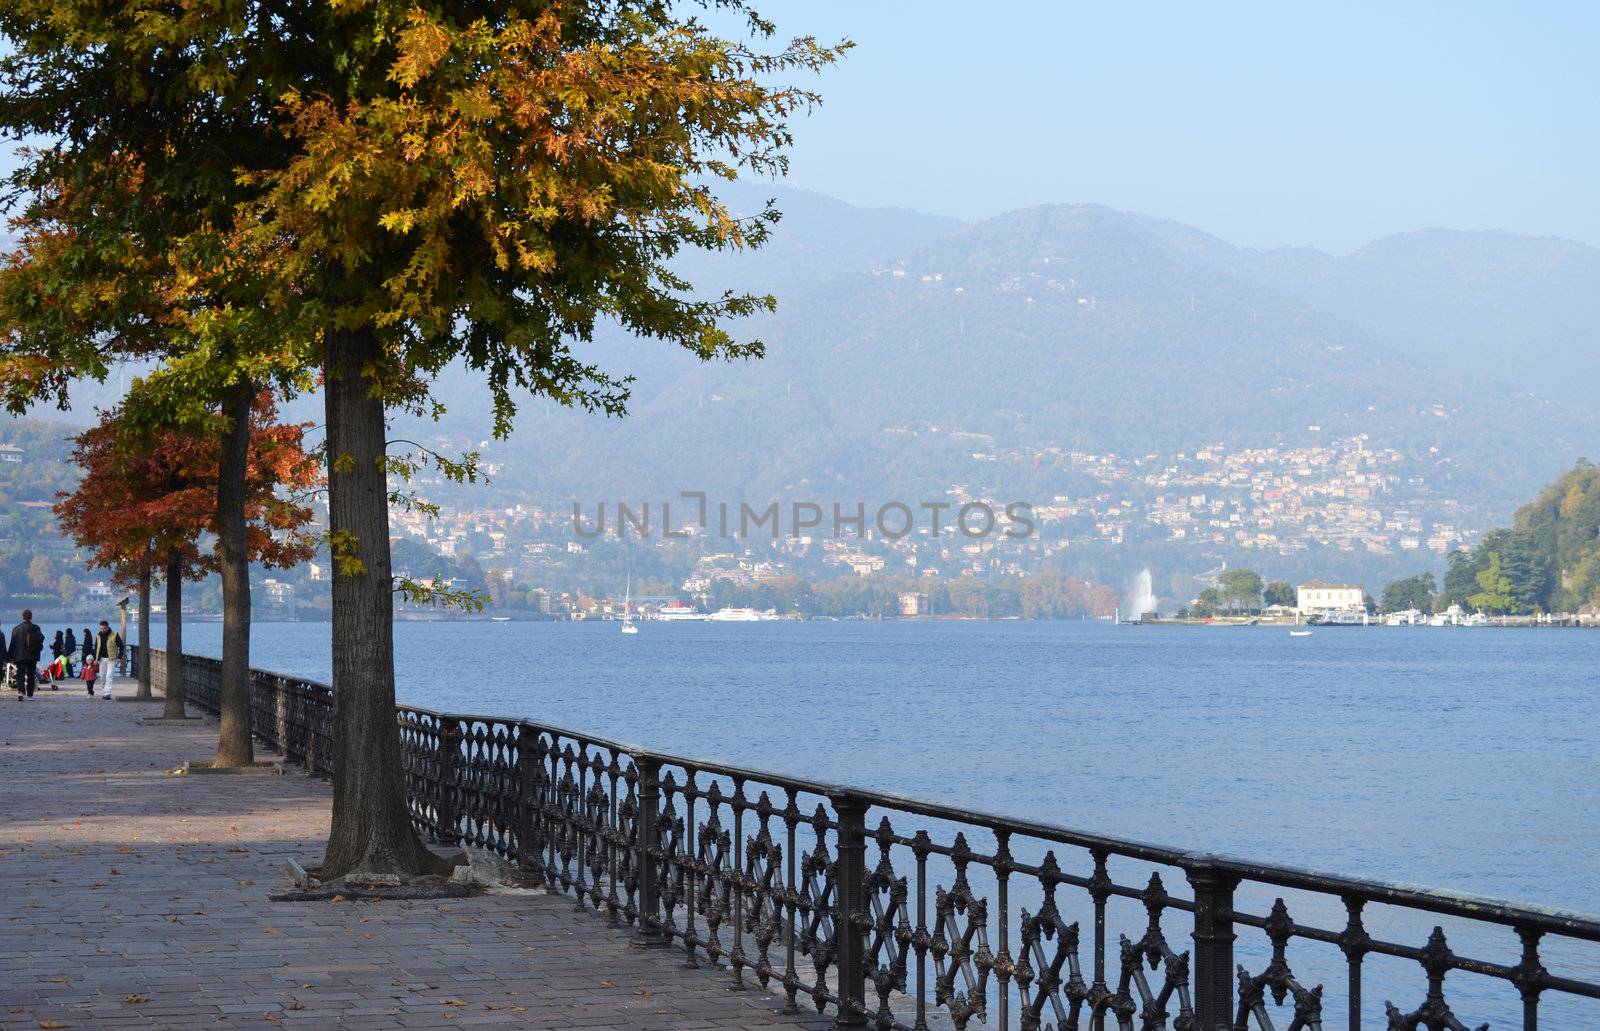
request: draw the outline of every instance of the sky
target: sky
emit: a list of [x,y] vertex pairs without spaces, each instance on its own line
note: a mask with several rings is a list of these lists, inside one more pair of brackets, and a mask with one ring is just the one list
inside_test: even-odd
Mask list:
[[782,34],[854,39],[856,48],[817,82],[826,104],[798,126],[789,182],[861,205],[907,207],[971,219],[1045,202],[1095,202],[1180,220],[1246,246],[1308,245],[1343,254],[1383,234],[1435,226],[1563,236],[1600,247],[1600,2],[1296,3],[1000,0],[980,5],[925,0],[758,0]]
[[1600,247],[1600,3],[1593,0],[1291,2],[1112,0],[996,0],[983,6],[944,0],[753,0],[783,34],[854,40],[856,49],[814,83],[826,97],[823,107],[797,122],[789,182],[859,205],[903,207],[973,219],[1042,203],[1095,202],[1187,222],[1238,244],[1264,247],[1307,244],[1343,254],[1385,234],[1437,226],[1562,236]]

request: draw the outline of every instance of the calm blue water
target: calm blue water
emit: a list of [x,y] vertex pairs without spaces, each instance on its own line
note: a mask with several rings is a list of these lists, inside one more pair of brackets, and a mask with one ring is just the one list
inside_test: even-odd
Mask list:
[[[395,628],[401,700],[447,710],[521,716],[671,752],[906,794],[1165,844],[1590,911],[1600,902],[1600,633],[1569,630],[1328,629],[1294,640],[1281,628],[1122,627],[1075,622],[643,624],[641,634],[625,638],[612,623],[472,623],[402,623]],[[252,665],[323,680],[329,677],[329,627],[324,624],[261,624],[254,631]],[[221,628],[199,623],[189,628],[189,651],[216,654]]]

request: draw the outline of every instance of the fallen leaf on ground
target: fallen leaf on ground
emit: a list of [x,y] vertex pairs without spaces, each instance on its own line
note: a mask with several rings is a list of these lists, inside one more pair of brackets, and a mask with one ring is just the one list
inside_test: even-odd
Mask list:
[[263,929],[265,930],[262,933],[271,934],[281,933],[279,928],[270,926]]
[[124,1001],[129,1004],[137,1004],[147,1002],[148,998],[143,995],[135,993],[127,996]]
[[464,1001],[458,998],[447,998],[439,1000],[440,1005],[455,1007],[462,1007],[467,1005]]
[[66,1028],[68,1025],[53,1019],[45,1019],[37,1021],[38,1027],[42,1029],[57,1029]]

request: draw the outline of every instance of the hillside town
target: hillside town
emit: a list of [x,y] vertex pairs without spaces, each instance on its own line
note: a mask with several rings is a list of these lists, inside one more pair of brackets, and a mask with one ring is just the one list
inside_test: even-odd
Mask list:
[[[1434,454],[1409,455],[1358,436],[1315,444],[1233,447],[1219,442],[1171,453],[1134,455],[1057,448],[1001,448],[986,434],[932,426],[900,426],[893,433],[941,435],[967,448],[976,472],[1022,463],[1039,470],[1054,491],[1020,503],[988,485],[1005,477],[974,474],[916,502],[790,503],[833,512],[818,525],[760,521],[764,508],[725,502],[667,506],[640,499],[544,505],[502,489],[482,494],[497,503],[472,508],[470,490],[454,490],[447,505],[396,506],[391,514],[396,576],[426,589],[462,592],[530,618],[605,616],[620,608],[623,587],[636,583],[643,611],[678,601],[710,610],[733,600],[794,601],[795,585],[857,580],[865,592],[817,606],[815,612],[870,615],[1003,614],[1022,609],[1020,582],[1054,569],[1080,584],[1066,610],[1106,618],[1123,608],[1129,562],[1156,562],[1168,572],[1161,586],[1170,613],[1186,606],[1209,584],[1204,570],[1262,564],[1298,581],[1356,572],[1384,583],[1372,569],[1423,568],[1470,549],[1481,535],[1461,505],[1422,473],[1448,461]],[[97,611],[127,592],[87,572],[50,523],[50,501],[22,499],[8,540],[25,578],[7,592],[33,604],[74,612]],[[263,570],[253,592],[262,619],[318,618],[327,609],[330,561],[320,555],[291,569]],[[62,483],[60,457],[11,444],[0,457],[15,474]],[[953,601],[942,585],[1009,581],[1013,600]],[[215,578],[191,593],[186,607],[200,616],[220,610]],[[993,532],[973,534],[956,517],[972,509],[990,513]],[[410,619],[443,616],[435,603],[401,601],[400,614]],[[412,484],[424,498],[448,487],[425,474]]]

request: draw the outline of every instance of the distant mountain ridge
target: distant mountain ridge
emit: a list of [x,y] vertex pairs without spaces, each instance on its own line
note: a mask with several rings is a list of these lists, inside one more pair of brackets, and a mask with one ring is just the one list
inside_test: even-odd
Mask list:
[[1600,251],[1561,237],[1533,238],[1505,232],[1431,229],[1382,237],[1343,259],[1304,248],[1260,253],[1262,279],[1350,322],[1378,341],[1404,350],[1433,365],[1463,368],[1471,376],[1570,402],[1585,402],[1590,386],[1574,370],[1596,371],[1600,321]]
[[[1576,243],[1495,232],[1422,231],[1383,238],[1343,258],[1304,248],[1249,250],[1180,223],[1093,205],[1047,205],[969,223],[900,209],[862,209],[813,193],[757,183],[726,191],[736,212],[753,213],[771,196],[785,214],[768,246],[756,251],[681,255],[679,270],[701,289],[773,292],[780,309],[738,327],[769,344],[760,362],[702,365],[668,345],[603,331],[579,353],[613,372],[636,375],[630,417],[611,421],[528,399],[512,440],[486,442],[484,457],[500,471],[488,493],[559,504],[576,499],[658,498],[693,489],[754,502],[781,496],[874,499],[937,496],[952,485],[1047,497],[1064,478],[1051,449],[1161,454],[1214,443],[1266,447],[1365,434],[1414,458],[1410,474],[1496,520],[1594,445],[1600,420],[1584,396],[1600,367],[1592,327],[1600,323],[1600,251]],[[477,447],[489,438],[489,414],[474,376],[450,369],[434,383],[449,412],[443,424],[400,427],[452,447]],[[319,420],[321,406],[299,402],[289,414]],[[113,398],[91,392],[78,398],[82,406]]]
[[[1386,239],[1350,257],[1239,248],[1189,226],[1094,205],[1050,205],[965,224],[897,215],[898,236],[883,232],[882,214],[778,190],[788,215],[764,254],[714,257],[685,271],[695,282],[740,283],[779,294],[779,312],[749,325],[770,347],[760,363],[704,366],[670,355],[632,362],[637,343],[598,341],[594,354],[611,367],[642,370],[630,418],[608,423],[534,404],[526,417],[535,449],[517,478],[552,496],[640,496],[700,488],[754,501],[799,491],[845,496],[931,491],[996,473],[944,436],[898,432],[927,425],[991,437],[996,449],[1060,447],[1133,453],[1191,448],[1210,441],[1263,444],[1362,434],[1425,458],[1439,486],[1499,512],[1508,510],[1577,455],[1600,427],[1592,413],[1542,392],[1537,363],[1498,365],[1496,347],[1451,348],[1451,330],[1480,299],[1471,286],[1509,267],[1533,268],[1523,255],[1548,244],[1509,234],[1428,233]],[[1550,299],[1542,318],[1505,328],[1506,340],[1577,327],[1546,348],[1565,357],[1568,383],[1599,370],[1581,323],[1590,299],[1574,276],[1600,253],[1573,243],[1543,291]],[[1400,319],[1398,302],[1360,304],[1368,280],[1384,279],[1391,298],[1407,279],[1393,270],[1402,238],[1430,272],[1415,311]],[[1016,490],[1047,490],[1047,471],[1010,477]],[[1430,335],[1406,335],[1411,324],[1440,327]],[[490,449],[515,456],[518,442]],[[1473,295],[1454,301],[1450,283]],[[1496,376],[1527,372],[1507,385]]]

